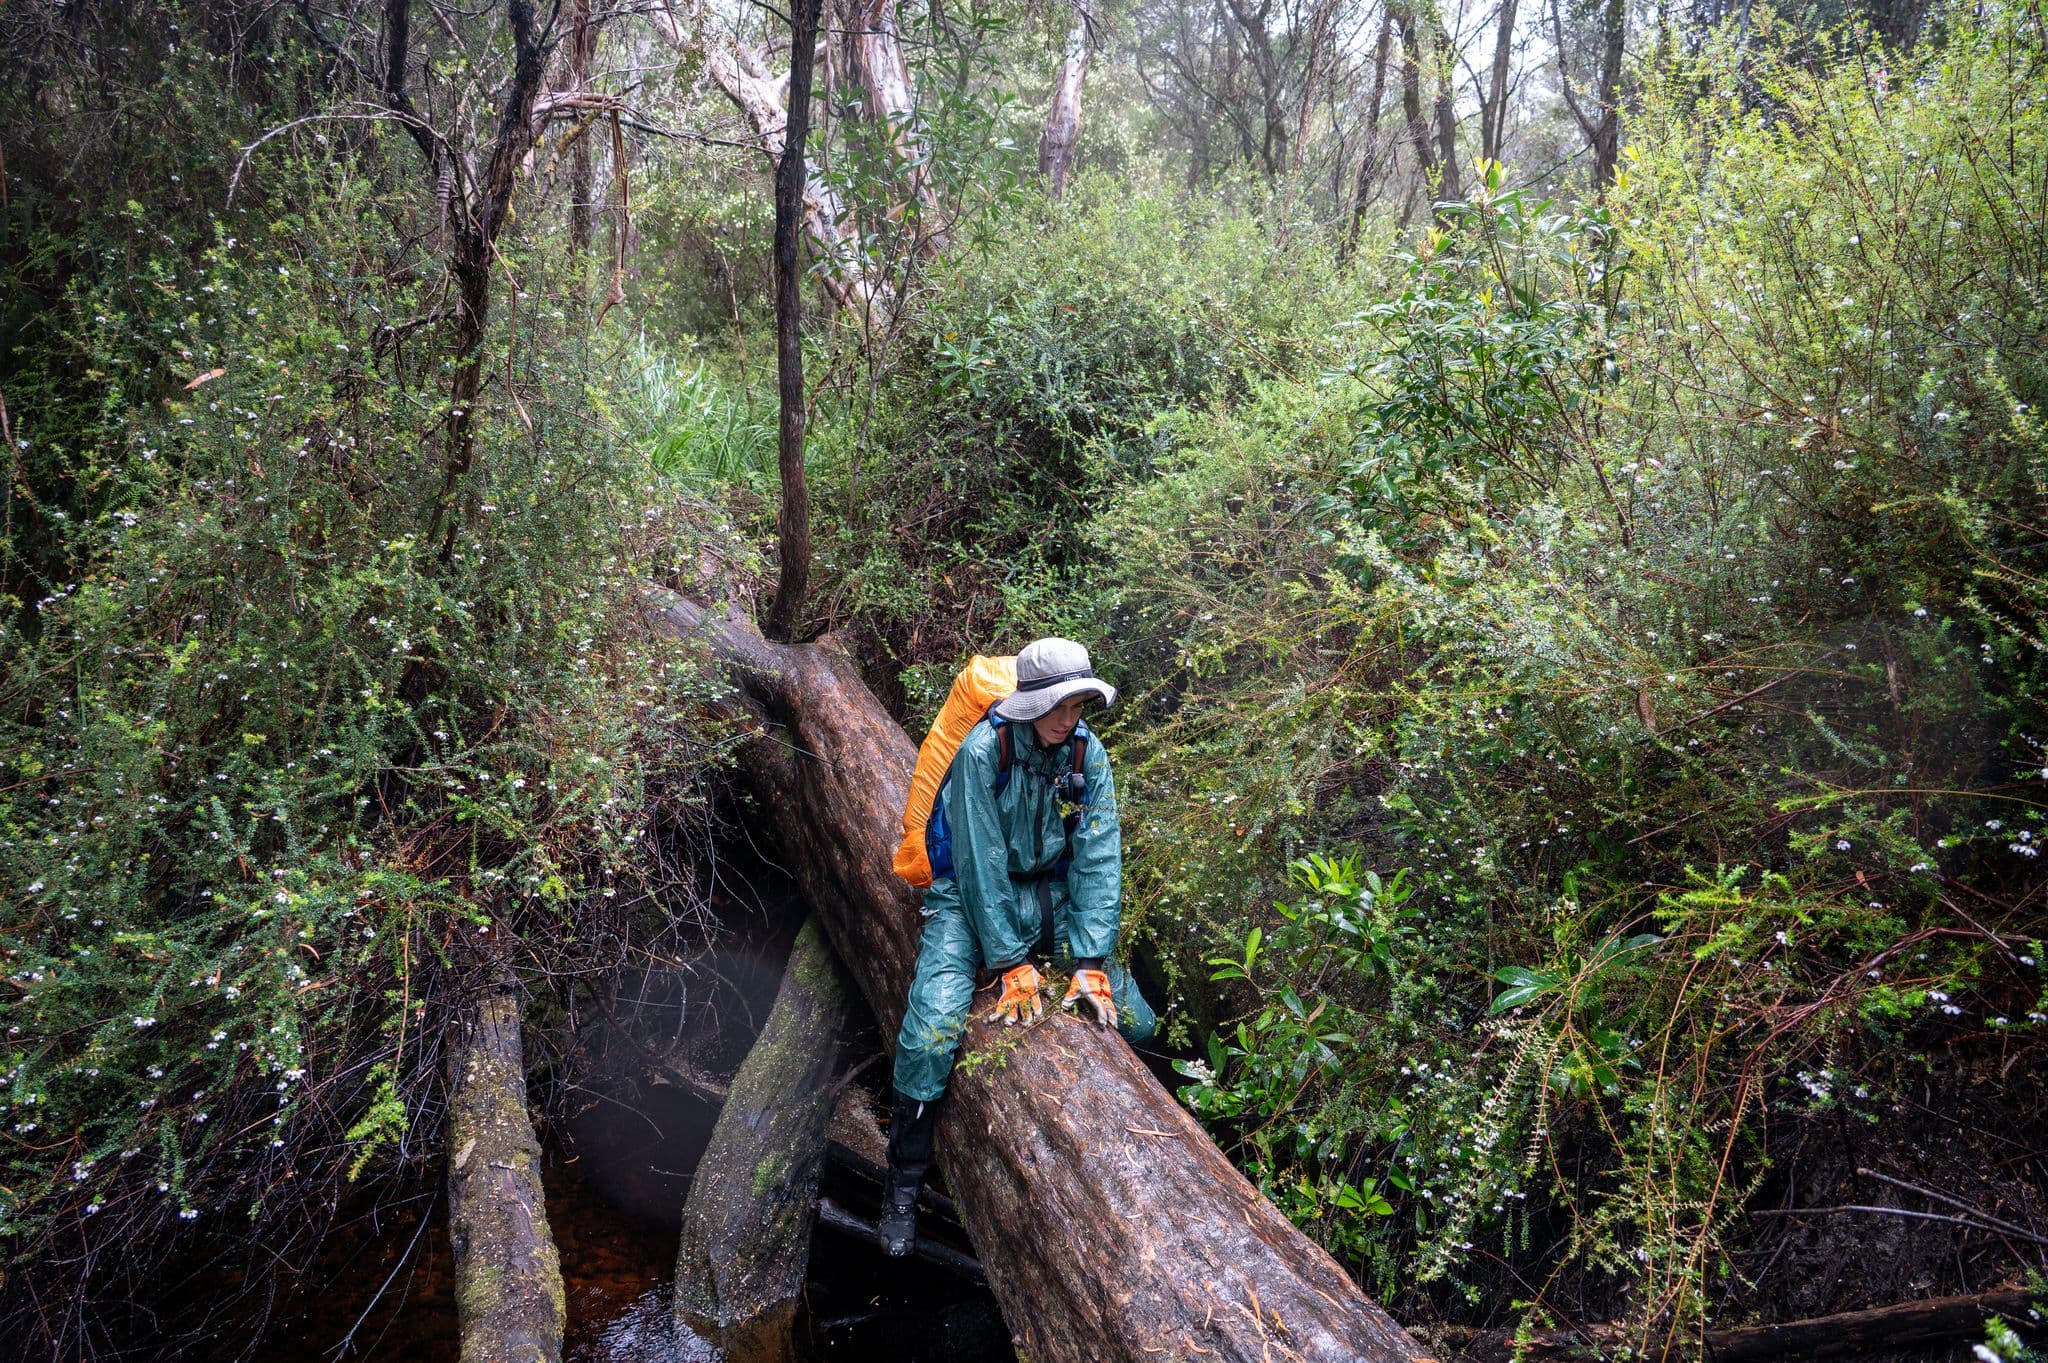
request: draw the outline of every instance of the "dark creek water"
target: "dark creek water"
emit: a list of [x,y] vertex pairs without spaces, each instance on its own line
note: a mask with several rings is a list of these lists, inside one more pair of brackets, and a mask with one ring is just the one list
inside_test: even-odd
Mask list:
[[[677,1088],[649,1087],[635,1076],[589,1078],[576,1096],[582,1111],[548,1136],[544,1174],[550,1223],[561,1256],[569,1313],[564,1356],[575,1363],[706,1363],[719,1355],[698,1345],[681,1351],[671,1329],[668,1304],[681,1208],[716,1115],[715,1106]],[[444,1203],[434,1196],[336,1234],[295,1299],[274,1319],[259,1359],[269,1363],[315,1359],[365,1359],[380,1363],[458,1363],[459,1343]],[[886,1261],[870,1242],[820,1227],[814,1232],[809,1283],[796,1328],[799,1349],[815,1360],[891,1359],[895,1363],[976,1363],[1014,1360],[1007,1330],[988,1291],[921,1265]],[[766,1017],[795,924],[794,899],[756,882],[769,901],[738,907],[729,922],[753,920],[752,940],[719,952],[692,978],[708,984],[686,1012],[672,999],[648,1002],[648,1019],[700,1042],[693,1058],[708,1071],[730,1074]],[[859,1192],[836,1188],[829,1167],[825,1192],[858,1207]],[[847,1047],[854,1055],[873,1048],[872,1035]]]
[[[550,1221],[562,1259],[569,1311],[564,1357],[577,1363],[680,1363],[716,1357],[699,1350],[681,1353],[671,1331],[668,1301],[680,1207],[715,1112],[686,1096],[658,1089],[655,1099],[629,1110],[604,1102],[585,1113],[550,1154],[546,1170]],[[262,1358],[272,1363],[341,1356],[390,1363],[457,1363],[459,1343],[444,1209],[437,1200],[412,1210],[339,1238],[297,1305],[275,1322]],[[871,1245],[821,1228],[814,1235],[810,1286],[797,1329],[798,1341],[818,1360],[1011,1360],[1008,1335],[990,1294],[916,1264],[905,1268],[883,1259]]]

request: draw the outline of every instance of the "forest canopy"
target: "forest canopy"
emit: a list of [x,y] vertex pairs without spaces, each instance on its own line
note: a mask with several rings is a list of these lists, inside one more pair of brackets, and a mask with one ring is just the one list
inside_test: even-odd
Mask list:
[[[294,1280],[344,1206],[420,1196],[444,1162],[448,1020],[493,969],[520,980],[542,1124],[573,1102],[588,1025],[649,962],[678,970],[720,932],[709,860],[734,817],[728,770],[743,728],[720,681],[644,628],[648,585],[788,616],[794,638],[833,636],[914,736],[964,661],[1055,633],[1086,641],[1125,699],[1096,726],[1120,763],[1126,950],[1157,994],[1179,1094],[1244,1172],[1410,1329],[1607,1323],[1639,1352],[1722,1328],[2021,1282],[2044,1264],[2048,771],[2048,25],[2039,2],[1991,5],[1292,0],[814,2],[800,187],[800,480],[782,473],[771,182],[790,133],[790,15],[771,6],[200,0],[124,7],[31,0],[0,14],[0,431],[9,460],[0,566],[0,1332],[54,1359],[181,1345],[224,1329],[215,1309],[136,1305],[164,1263],[230,1264],[250,1300]],[[810,497],[809,589],[776,599],[793,566],[777,517],[795,483]],[[1885,1189],[1941,1190],[1880,1221],[1886,1252],[1841,1277],[1874,1222],[1851,1216]]]

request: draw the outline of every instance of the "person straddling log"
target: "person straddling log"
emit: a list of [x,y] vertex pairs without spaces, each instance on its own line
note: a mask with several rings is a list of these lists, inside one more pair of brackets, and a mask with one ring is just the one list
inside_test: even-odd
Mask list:
[[948,721],[973,681],[992,686],[1008,680],[1008,660],[977,659],[958,681],[922,752],[897,870],[916,885],[929,868],[920,951],[895,1054],[888,1182],[879,1227],[880,1244],[892,1258],[909,1255],[916,1237],[916,1201],[932,1160],[936,1106],[947,1087],[978,987],[1000,978],[1001,992],[990,1017],[1012,1025],[1039,1020],[1046,980],[1037,963],[1072,975],[1062,1001],[1137,1044],[1151,1037],[1156,1018],[1125,969],[1113,959],[1121,927],[1121,838],[1109,758],[1080,718],[1090,698],[1113,705],[1116,690],[1094,677],[1086,648],[1068,639],[1045,638],[1028,645],[1014,660],[1015,690],[989,707],[959,743],[923,822],[922,857],[916,854],[920,783],[944,751]]

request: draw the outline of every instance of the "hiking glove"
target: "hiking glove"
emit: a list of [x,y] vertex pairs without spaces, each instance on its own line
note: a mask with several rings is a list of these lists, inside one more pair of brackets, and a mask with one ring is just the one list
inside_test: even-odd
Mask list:
[[1062,1007],[1073,1007],[1077,1001],[1084,1003],[1096,1022],[1107,1027],[1117,1024],[1118,1016],[1108,976],[1104,970],[1097,968],[1082,968],[1076,970],[1062,1002]]
[[1039,997],[1042,981],[1035,967],[1027,962],[1011,969],[1002,976],[1003,990],[989,1021],[1001,1020],[1007,1025],[1035,1022],[1042,1016],[1042,1004]]

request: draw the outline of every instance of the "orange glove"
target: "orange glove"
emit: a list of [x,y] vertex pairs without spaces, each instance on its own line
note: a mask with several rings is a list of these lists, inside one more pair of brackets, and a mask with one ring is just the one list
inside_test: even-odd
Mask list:
[[1002,976],[1003,992],[989,1021],[1001,1020],[1007,1025],[1035,1022],[1042,1016],[1042,1005],[1039,996],[1043,981],[1034,966],[1027,962],[1011,969]]
[[1076,971],[1062,1002],[1062,1007],[1073,1007],[1077,1001],[1085,1003],[1096,1021],[1105,1026],[1114,1026],[1119,1019],[1107,973],[1100,969],[1084,968]]

